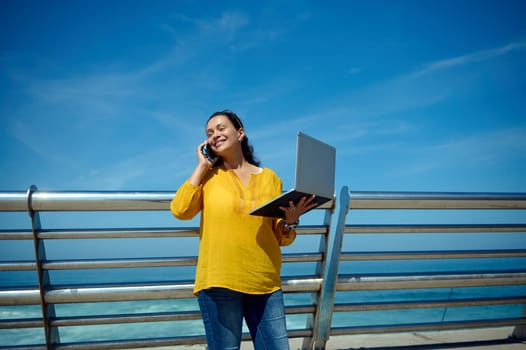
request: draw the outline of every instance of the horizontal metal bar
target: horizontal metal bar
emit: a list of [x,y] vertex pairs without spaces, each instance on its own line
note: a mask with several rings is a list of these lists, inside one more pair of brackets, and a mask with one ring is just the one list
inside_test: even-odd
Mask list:
[[[350,209],[526,209],[526,193],[480,193],[458,192],[392,192],[350,191]],[[117,192],[113,191],[85,192],[56,192],[36,191],[32,193],[31,206],[34,211],[99,211],[108,210],[112,211],[129,210],[167,210],[175,192],[150,191],[146,192]],[[27,211],[27,192],[0,192],[0,211]],[[326,209],[333,207],[332,201],[322,208]]]
[[[65,260],[47,261],[42,263],[43,270],[64,270],[87,269],[114,268],[133,268],[158,267],[196,266],[197,261],[197,257],[179,257],[149,258],[127,259],[95,259],[73,260]],[[283,255],[282,260],[285,263],[312,262],[317,262],[322,260],[322,253],[293,253]],[[26,269],[28,270],[35,267],[35,263],[28,262],[20,268],[16,262],[0,263],[0,271],[5,270]]]
[[[470,233],[495,232],[526,232],[526,224],[470,224],[468,225],[346,225],[343,232],[347,234],[390,233]],[[113,229],[67,229],[45,230],[40,231],[38,235],[39,239],[83,239],[92,238],[96,239],[105,238],[144,238],[167,237],[196,237],[199,232],[197,227],[190,227],[188,228],[169,228]],[[10,230],[8,231],[0,231],[0,240],[33,240],[32,232],[28,230]],[[301,235],[316,234],[328,234],[328,227],[320,225],[312,225],[310,226],[300,226],[296,232]]]
[[36,270],[36,265],[35,261],[7,261],[5,262],[0,262],[0,271],[27,271]]
[[394,275],[363,276],[361,275],[340,275],[338,279],[337,286],[337,291],[389,290],[404,289],[452,288],[457,287],[495,286],[522,285],[526,284],[526,273],[522,272],[516,273],[497,273],[452,274],[402,275],[404,276]]
[[316,310],[316,306],[314,305],[298,305],[294,306],[286,306],[285,309],[286,314],[290,315],[295,314],[313,314]]
[[283,254],[282,257],[282,262],[285,263],[300,263],[317,262],[321,262],[323,259],[323,254],[321,253],[290,253],[288,254]]
[[526,297],[501,297],[497,298],[482,298],[460,299],[427,300],[414,301],[396,302],[361,303],[350,303],[334,304],[334,312],[351,312],[374,311],[396,310],[424,308],[441,308],[448,307],[452,308],[456,307],[475,306],[503,305],[506,304],[522,304],[526,303]]
[[526,193],[485,193],[453,192],[382,192],[352,191],[349,193],[350,199],[349,208],[352,209],[526,209]]
[[137,210],[144,211],[158,211],[169,210],[169,205],[176,192],[156,192],[152,191],[144,192],[116,192],[112,191],[90,192],[52,192],[36,191],[32,194],[31,203],[33,211],[129,211]]
[[322,225],[300,225],[296,230],[297,234],[300,235],[313,235],[328,234],[329,228],[328,226]]
[[185,336],[177,337],[155,338],[128,340],[103,341],[91,342],[81,342],[64,344],[64,343],[54,345],[53,350],[104,350],[127,349],[152,348],[163,347],[167,347],[185,345],[205,344],[206,340],[204,335],[199,336]]
[[[133,323],[156,322],[182,321],[187,320],[197,320],[201,319],[201,313],[197,310],[195,311],[156,313],[146,313],[122,315],[114,315],[79,317],[67,317],[57,318],[51,321],[51,326],[84,326],[91,325],[114,324]],[[303,305],[305,306],[296,306],[286,307],[285,311],[288,314],[312,314],[315,310],[315,306]]]
[[47,350],[45,346],[46,345],[24,345],[8,346],[4,346],[0,345],[0,350]]
[[323,279],[315,276],[294,276],[292,277],[282,278],[282,290],[287,293],[294,292],[317,292],[320,290]]
[[468,328],[495,328],[500,327],[522,325],[526,324],[526,318],[508,318],[506,319],[493,319],[469,321],[448,322],[432,323],[406,324],[372,326],[340,327],[331,328],[330,334],[335,336],[340,335],[373,334],[378,334],[400,332],[434,331],[445,330],[452,330]]
[[146,300],[173,299],[193,298],[193,283],[189,282],[182,282],[182,283],[146,285],[123,285],[113,286],[109,285],[93,286],[53,287],[44,293],[44,298],[47,303],[52,304],[73,303],[96,302],[119,301]]
[[91,239],[114,238],[150,238],[173,237],[197,237],[199,233],[198,228],[194,227],[187,228],[158,228],[136,229],[72,229],[42,230],[38,232],[38,239]]
[[[511,273],[501,272],[488,273],[456,274],[398,275],[365,276],[359,275],[340,275],[336,286],[338,291],[376,290],[440,288],[487,286],[522,285],[526,284],[526,273],[522,272]],[[150,300],[177,298],[193,298],[193,284],[189,282],[182,282],[177,284],[158,284],[140,285],[55,287],[45,292],[45,301],[52,304],[111,301]],[[40,302],[38,289],[18,289],[14,290],[0,290],[0,305],[36,305]],[[318,292],[321,286],[322,279],[314,276],[294,276],[281,279],[284,292]]]
[[0,240],[33,240],[32,230],[0,230]]
[[27,200],[27,191],[16,191],[18,192],[9,191],[7,192],[0,192],[0,211],[4,212],[28,211]]
[[359,261],[382,260],[411,260],[434,259],[458,259],[481,258],[497,258],[526,257],[526,250],[463,250],[461,251],[394,251],[362,252],[343,252],[340,257],[340,261]]
[[[189,282],[182,282],[177,284],[164,284],[132,286],[109,286],[91,287],[85,286],[60,288],[56,287],[51,289],[44,294],[46,302],[52,304],[91,302],[112,301],[147,300],[182,298],[193,298],[193,283]],[[319,290],[321,283],[321,279],[307,277],[302,279],[296,278],[291,278],[283,279],[282,283],[282,287],[285,292],[313,292]]]
[[174,321],[197,320],[201,319],[201,315],[199,311],[187,311],[183,312],[177,312],[149,314],[110,315],[102,316],[67,317],[62,317],[51,320],[51,326],[85,326],[92,325],[115,324],[135,323],[152,322],[165,322]]
[[31,199],[31,209],[27,206],[27,192],[0,192],[0,211],[27,211],[30,209],[37,211],[103,211],[107,210],[111,211],[132,210],[169,210],[169,204],[174,196],[175,192],[157,192],[153,191],[143,192],[117,192],[113,191],[85,192],[70,192],[60,191],[54,192],[38,191],[32,192]]
[[[169,210],[169,204],[176,192],[149,191],[145,192],[117,192],[113,191],[85,192],[57,192],[35,191],[31,197],[31,208],[27,208],[27,192],[0,192],[0,211],[27,211],[31,209],[35,211],[94,211]],[[442,192],[380,192],[350,191],[350,209],[526,209],[526,193],[496,193]],[[333,207],[334,200],[319,208],[328,209]]]
[[[158,228],[102,229],[65,229],[43,230],[39,231],[37,235],[39,239],[92,239],[115,238],[150,238],[173,237],[197,237],[199,234],[199,227],[189,227],[187,228]],[[27,230],[11,230],[7,231],[0,231],[0,240],[33,240],[32,232]],[[297,234],[301,235],[322,234],[327,234],[329,228],[322,225],[307,225],[301,226],[297,229]]]
[[[50,325],[58,327],[118,324],[134,323],[157,322],[183,321],[188,320],[197,320],[201,319],[201,312],[195,311],[152,313],[120,314],[88,316],[60,317],[50,320]],[[27,318],[25,319],[10,319],[0,320],[0,329],[34,328],[43,327],[42,318]],[[295,306],[288,306],[285,308],[286,314],[314,314],[316,306],[312,305],[297,305]]]
[[[52,304],[119,301],[148,300],[171,299],[177,298],[181,299],[193,297],[193,282],[184,282],[177,283],[173,283],[137,285],[117,285],[81,286],[61,287],[55,286],[44,292],[44,298],[47,303]],[[38,289],[18,289],[14,290],[0,290],[0,305],[6,306],[13,305],[38,305],[40,302]],[[307,276],[300,277],[288,277],[282,279],[282,288],[284,292],[316,292],[321,288],[322,279],[317,277]]]
[[23,289],[18,287],[17,289],[5,290],[0,290],[0,306],[7,306],[30,305],[40,305],[40,294],[38,288],[27,288]]
[[465,224],[463,225],[346,225],[343,232],[351,234],[384,233],[465,233],[510,232],[526,232],[526,224]]
[[129,259],[97,259],[75,260],[52,261],[42,262],[42,268],[46,270],[73,270],[77,269],[122,268],[132,268],[155,267],[166,267],[189,266],[195,266],[197,262],[197,257],[184,257],[170,258],[151,258]]
[[30,328],[39,328],[43,327],[43,323],[42,318],[27,318],[23,319],[1,319],[0,322],[0,329],[9,329]]

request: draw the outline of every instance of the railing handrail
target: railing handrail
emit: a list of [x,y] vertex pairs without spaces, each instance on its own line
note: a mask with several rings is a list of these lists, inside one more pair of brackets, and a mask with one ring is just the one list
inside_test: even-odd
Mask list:
[[[175,192],[161,191],[34,191],[31,196],[31,208],[28,207],[28,197],[26,192],[16,191],[5,191],[0,193],[0,211],[27,211],[31,209],[37,211],[63,211],[144,210],[167,210]],[[407,192],[349,191],[350,209],[461,209],[465,208],[476,209],[526,209],[526,193],[480,192]],[[329,208],[333,203],[328,203],[321,208]]]
[[390,192],[368,191],[351,191],[349,194],[350,200],[349,205],[351,209],[526,209],[526,193],[481,192]]

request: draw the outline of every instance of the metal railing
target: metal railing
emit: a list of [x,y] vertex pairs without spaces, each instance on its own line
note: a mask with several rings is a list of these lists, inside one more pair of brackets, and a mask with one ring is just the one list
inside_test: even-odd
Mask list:
[[[349,210],[420,209],[432,210],[453,209],[486,209],[519,210],[526,209],[526,194],[464,193],[408,193],[350,192],[345,186],[336,199],[320,208],[325,214],[321,225],[300,226],[297,234],[319,237],[318,247],[313,252],[284,254],[283,263],[314,264],[314,274],[307,276],[288,276],[281,278],[284,294],[306,293],[311,295],[311,302],[286,306],[286,315],[305,315],[305,327],[289,331],[290,338],[303,338],[303,349],[323,349],[330,335],[433,330],[513,325],[518,332],[524,332],[526,317],[451,322],[333,327],[332,322],[334,313],[369,311],[439,308],[509,304],[526,304],[526,296],[489,298],[483,297],[460,300],[424,300],[400,302],[337,303],[336,296],[340,292],[490,286],[526,286],[526,270],[500,271],[474,271],[453,273],[385,274],[363,274],[339,273],[341,262],[356,261],[497,258],[526,258],[526,250],[518,249],[509,250],[427,251],[376,251],[358,252],[342,251],[343,237],[355,234],[445,233],[526,232],[526,224],[474,224],[354,225],[346,223]],[[114,349],[182,345],[205,343],[204,335],[191,335],[67,343],[61,342],[61,329],[74,326],[115,325],[151,322],[169,322],[200,320],[198,310],[118,314],[66,316],[57,315],[56,306],[61,304],[180,299],[193,299],[193,280],[177,280],[159,283],[128,283],[108,284],[100,283],[59,285],[52,282],[49,272],[56,271],[173,267],[194,267],[197,257],[180,256],[147,258],[49,259],[46,252],[46,243],[55,240],[115,239],[124,238],[197,238],[197,228],[129,228],[124,224],[118,228],[67,228],[55,229],[42,227],[39,212],[167,211],[174,192],[51,192],[39,191],[33,186],[26,192],[0,192],[0,212],[28,212],[31,220],[31,230],[0,230],[0,241],[21,240],[33,241],[35,259],[31,261],[0,261],[0,273],[12,271],[37,271],[38,286],[0,289],[0,306],[40,305],[42,317],[11,319],[0,319],[0,329],[40,328],[44,330],[44,345],[0,346],[0,349]]]
[[345,335],[365,333],[376,333],[417,331],[506,326],[516,326],[514,335],[523,334],[526,323],[526,316],[502,319],[425,323],[331,327],[331,323],[334,313],[341,312],[415,309],[424,308],[440,308],[508,304],[525,304],[526,296],[494,298],[475,297],[461,300],[432,300],[399,302],[335,303],[336,293],[350,291],[407,290],[441,288],[526,285],[526,268],[513,271],[474,271],[453,273],[385,274],[342,274],[338,272],[341,261],[358,261],[446,259],[490,258],[526,257],[526,249],[500,250],[439,251],[431,249],[427,251],[391,251],[343,252],[342,247],[344,235],[361,234],[390,234],[457,233],[511,232],[526,233],[526,224],[464,224],[460,225],[442,224],[425,225],[421,224],[405,225],[358,225],[346,224],[346,216],[349,210],[423,210],[456,210],[461,209],[484,210],[507,210],[526,209],[526,193],[435,193],[413,192],[349,192],[345,186],[340,193],[337,210],[338,221],[329,252],[326,280],[323,284],[319,322],[314,328],[314,338],[311,342],[315,349],[323,349],[330,335]]

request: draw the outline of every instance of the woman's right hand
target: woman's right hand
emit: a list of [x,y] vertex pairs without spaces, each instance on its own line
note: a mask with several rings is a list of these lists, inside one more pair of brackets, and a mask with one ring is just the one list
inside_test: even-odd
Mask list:
[[202,147],[208,142],[206,141],[197,146],[197,160],[198,161],[197,165],[189,179],[189,182],[195,186],[199,186],[203,178],[206,173],[212,166],[212,164],[202,152]]
[[203,147],[207,144],[207,141],[202,142],[197,148],[197,153],[198,165],[203,166],[205,166],[209,168],[212,164],[202,152]]

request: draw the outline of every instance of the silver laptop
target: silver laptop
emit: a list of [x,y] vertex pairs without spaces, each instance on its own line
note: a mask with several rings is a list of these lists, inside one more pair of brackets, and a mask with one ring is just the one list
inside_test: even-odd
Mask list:
[[253,209],[250,213],[252,215],[281,218],[284,217],[284,212],[278,208],[281,206],[288,207],[291,200],[295,203],[304,196],[316,195],[314,200],[319,206],[333,199],[334,195],[335,165],[335,158],[336,152],[335,148],[329,145],[303,133],[298,132],[297,139],[296,158],[295,181],[294,188],[273,199],[257,208]]

